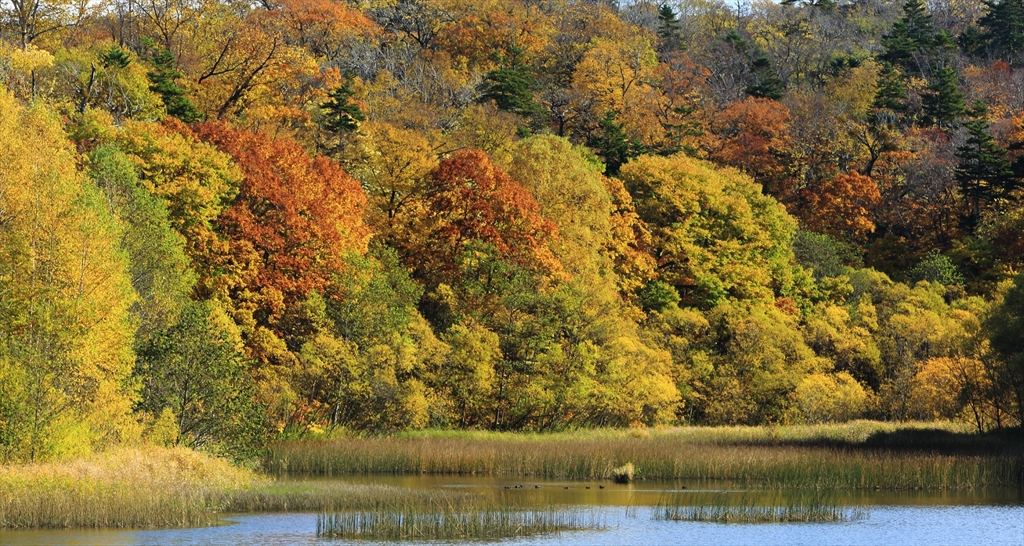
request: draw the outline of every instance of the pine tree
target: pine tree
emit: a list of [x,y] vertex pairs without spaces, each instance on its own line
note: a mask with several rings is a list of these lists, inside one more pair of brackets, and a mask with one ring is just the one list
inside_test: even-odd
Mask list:
[[988,13],[980,19],[979,24],[986,29],[982,37],[995,55],[1005,58],[1012,63],[1020,53],[1024,52],[1024,0],[1002,0],[998,2],[991,0],[985,0],[985,4],[988,8]]
[[883,54],[878,57],[880,61],[886,62],[901,68],[910,73],[920,73],[917,58],[918,54],[930,52],[935,44],[935,32],[932,22],[932,17],[920,0],[907,0],[903,7],[904,16],[894,24],[891,32],[882,38]]
[[605,174],[612,176],[617,175],[621,166],[641,153],[639,143],[630,140],[628,134],[623,130],[624,124],[616,122],[615,112],[609,111],[599,122],[600,136],[591,138],[588,143],[604,161],[606,166]]
[[888,110],[899,113],[905,111],[906,107],[906,87],[903,81],[902,74],[889,63],[885,63],[879,73],[878,85],[874,101],[872,107],[876,109],[881,109]]
[[494,100],[499,109],[520,115],[529,116],[539,113],[540,109],[533,97],[533,90],[535,83],[532,75],[523,67],[512,67],[495,69],[485,76],[485,88],[481,100]]
[[319,105],[324,111],[324,129],[339,135],[352,132],[358,129],[360,123],[366,119],[358,104],[352,101],[354,92],[351,88],[351,79],[347,81],[329,93],[329,99]]
[[955,172],[955,176],[960,185],[961,192],[972,202],[972,221],[976,223],[980,215],[980,204],[983,199],[990,199],[997,196],[1007,196],[1017,185],[1010,162],[1006,158],[1007,151],[1000,147],[988,132],[988,123],[985,119],[986,107],[979,102],[971,112],[972,118],[964,125],[969,133],[969,137],[964,145],[958,147],[956,152],[959,162]]
[[[167,49],[157,49],[147,58],[153,67],[152,71],[147,72],[147,76],[151,82],[150,89],[161,96],[168,114],[186,123],[202,122],[203,116],[195,106],[187,97],[187,92],[175,82],[183,76],[175,67],[175,60],[173,54]],[[151,40],[143,40],[143,45],[148,48],[155,48],[155,43]]]
[[928,90],[922,97],[922,107],[924,114],[924,123],[937,125],[945,129],[950,128],[956,124],[958,119],[966,110],[964,102],[964,94],[959,90],[957,73],[953,68],[947,65],[937,71],[929,85]]
[[782,97],[785,85],[785,82],[778,77],[772,68],[770,59],[763,55],[758,55],[751,61],[751,71],[755,79],[751,84],[746,87],[745,92],[749,95],[756,98],[766,98],[774,100],[778,100]]
[[659,58],[662,59],[671,53],[682,48],[681,39],[681,26],[677,15],[671,7],[667,4],[662,4],[659,9],[658,17],[659,21],[657,32],[658,40],[658,50]]

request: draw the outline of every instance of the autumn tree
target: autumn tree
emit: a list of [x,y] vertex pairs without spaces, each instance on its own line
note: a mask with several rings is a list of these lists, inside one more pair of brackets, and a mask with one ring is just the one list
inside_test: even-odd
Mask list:
[[0,384],[4,385],[0,413],[0,449],[4,457],[31,459],[79,455],[89,450],[136,439],[141,431],[130,415],[135,390],[130,379],[133,361],[130,307],[135,299],[120,242],[122,225],[112,216],[99,189],[78,171],[76,151],[72,150],[56,116],[41,106],[25,108],[5,91],[0,92],[0,196],[3,228],[0,232],[0,284],[5,295],[0,306],[0,322],[6,334],[0,344]]
[[798,297],[806,283],[805,272],[794,266],[790,244],[796,223],[775,200],[762,194],[759,187],[747,177],[732,170],[715,168],[710,164],[681,155],[666,158],[645,156],[626,165],[622,172],[622,179],[635,200],[638,214],[651,228],[654,237],[653,252],[662,279],[676,287],[686,305],[708,309],[727,299],[759,301],[771,304],[777,296]]

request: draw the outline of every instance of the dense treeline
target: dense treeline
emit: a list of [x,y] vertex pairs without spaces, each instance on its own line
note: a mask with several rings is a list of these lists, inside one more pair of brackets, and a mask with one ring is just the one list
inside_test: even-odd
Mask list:
[[959,3],[881,0],[725,4],[714,0],[620,4],[584,1],[324,0],[150,0],[93,4],[48,0],[6,0],[0,10],[0,460],[68,457],[108,445],[150,441],[248,457],[270,436],[433,427],[544,430],[570,427],[842,421],[855,418],[967,420],[980,430],[1020,425],[1024,406],[1024,210],[1024,6],[1021,0]]

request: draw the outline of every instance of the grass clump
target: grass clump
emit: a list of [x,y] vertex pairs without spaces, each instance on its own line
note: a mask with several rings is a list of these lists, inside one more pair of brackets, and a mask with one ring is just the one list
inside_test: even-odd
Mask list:
[[253,472],[236,467],[227,461],[183,448],[147,447],[112,451],[69,462],[25,464],[0,467],[0,528],[143,528],[209,525],[215,523],[225,500],[233,493],[265,482]]
[[731,495],[723,493],[710,494],[673,495],[660,502],[652,513],[653,520],[728,523],[838,522],[864,518],[866,513],[858,509],[845,509],[830,500],[817,496],[809,497],[788,495],[781,499],[767,499],[745,493],[740,495]]
[[613,482],[625,484],[633,481],[635,474],[635,469],[633,463],[626,463],[625,465],[612,469],[611,474]]

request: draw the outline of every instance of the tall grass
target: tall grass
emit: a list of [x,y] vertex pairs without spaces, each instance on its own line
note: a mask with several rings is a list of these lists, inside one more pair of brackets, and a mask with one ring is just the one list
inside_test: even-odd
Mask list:
[[114,451],[66,463],[31,464],[0,467],[0,528],[134,528],[208,525],[217,522],[217,513],[230,494],[265,482],[254,473],[235,467],[228,462],[186,449],[143,448]]
[[333,481],[316,481],[305,483],[278,483],[232,492],[224,505],[225,512],[251,513],[266,512],[301,512],[343,510],[374,510],[391,507],[422,508],[436,506],[448,506],[456,509],[477,506],[491,498],[480,493],[434,489],[416,489],[374,484],[356,484]]
[[811,496],[786,494],[769,498],[745,492],[739,494],[701,492],[696,494],[672,494],[662,499],[652,512],[652,518],[656,520],[731,523],[826,522],[846,521],[865,517],[864,510],[843,508],[829,498],[816,494]]
[[561,507],[525,508],[502,497],[487,497],[453,499],[445,498],[449,493],[438,493],[433,503],[424,504],[397,497],[391,501],[353,511],[326,511],[317,515],[317,532],[319,536],[373,540],[395,540],[414,539],[425,540],[496,539],[558,533],[569,530],[598,529],[600,525],[593,511],[586,511],[578,507]]
[[638,479],[729,480],[749,486],[768,488],[805,488],[958,489],[988,486],[1018,486],[1022,484],[1022,451],[996,451],[992,454],[973,454],[887,445],[868,448],[870,440],[899,429],[886,430],[890,425],[863,422],[823,427],[759,427],[683,428],[660,431],[593,431],[546,435],[482,434],[425,434],[394,438],[364,438],[272,444],[265,463],[271,473],[304,473],[329,476],[351,474],[480,474],[506,476],[533,476],[581,480],[611,479],[614,469],[631,461]]

